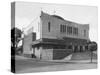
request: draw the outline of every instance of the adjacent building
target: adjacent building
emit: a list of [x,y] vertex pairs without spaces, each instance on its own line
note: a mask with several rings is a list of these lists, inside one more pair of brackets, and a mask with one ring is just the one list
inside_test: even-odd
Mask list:
[[[89,40],[89,24],[81,24],[66,20],[63,18],[57,15],[50,15],[41,11],[41,16],[40,14],[39,19],[38,23],[39,22],[37,26],[33,25],[35,30],[35,26],[37,30],[36,29],[34,36],[32,32],[32,35],[28,35],[24,37],[25,41],[24,39],[23,53],[25,54],[29,54],[27,53],[31,54],[31,51],[38,59],[45,60],[56,60],[65,58],[65,57],[74,52],[82,52],[87,50],[87,43]],[[34,38],[34,40],[33,40],[30,38]],[[38,39],[37,37],[38,35]],[[26,48],[27,47],[29,48]]]

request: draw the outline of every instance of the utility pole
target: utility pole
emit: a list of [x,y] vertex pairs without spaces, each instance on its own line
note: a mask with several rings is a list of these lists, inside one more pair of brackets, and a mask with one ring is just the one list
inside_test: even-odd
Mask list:
[[92,55],[93,57],[92,49],[91,51],[91,64],[92,62]]
[[91,47],[92,47],[91,42],[89,42],[88,47],[89,51],[91,52],[91,56],[90,61],[92,64],[92,59],[93,55]]

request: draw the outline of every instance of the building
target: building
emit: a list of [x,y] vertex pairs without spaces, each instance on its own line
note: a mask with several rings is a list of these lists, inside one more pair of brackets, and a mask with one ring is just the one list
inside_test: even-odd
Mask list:
[[[81,24],[65,20],[65,19],[59,16],[55,15],[50,15],[41,11],[41,14],[39,18],[40,18],[39,21],[37,28],[39,30],[35,31],[36,35],[37,36],[38,36],[38,40],[36,36],[36,41],[32,41],[31,40],[29,48],[30,46],[30,52],[34,52],[33,53],[38,59],[45,60],[55,60],[62,59],[67,56],[73,52],[82,52],[87,50],[87,43],[89,40],[89,24]],[[35,25],[34,28],[36,27]],[[28,48],[27,50],[29,50]]]
[[36,38],[36,33],[32,33],[34,32],[27,34],[29,35],[24,35],[23,44],[23,52],[27,57],[27,54],[30,58],[31,57],[32,51],[32,45],[31,45],[34,40],[35,42]]

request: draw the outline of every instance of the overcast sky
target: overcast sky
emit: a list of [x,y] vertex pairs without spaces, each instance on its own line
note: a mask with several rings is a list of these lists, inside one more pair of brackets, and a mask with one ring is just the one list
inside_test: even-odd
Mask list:
[[21,29],[22,29],[23,26],[24,28],[27,27],[34,19],[34,23],[36,19],[40,16],[41,10],[42,10],[47,13],[52,15],[55,14],[60,16],[67,20],[83,24],[89,24],[90,26],[89,34],[90,38],[90,40],[95,41],[97,42],[98,40],[97,41],[98,33],[98,17],[97,13],[98,11],[97,7],[91,6],[84,6],[76,5],[60,4],[49,4],[39,3],[21,2],[17,2],[16,4],[15,17],[16,21],[15,19],[15,26]]

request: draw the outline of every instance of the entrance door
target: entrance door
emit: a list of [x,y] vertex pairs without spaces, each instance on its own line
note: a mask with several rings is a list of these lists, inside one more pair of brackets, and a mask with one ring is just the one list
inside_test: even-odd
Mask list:
[[78,50],[78,46],[74,46],[74,52],[77,52]]
[[82,46],[80,46],[80,52],[84,51],[83,50]]

